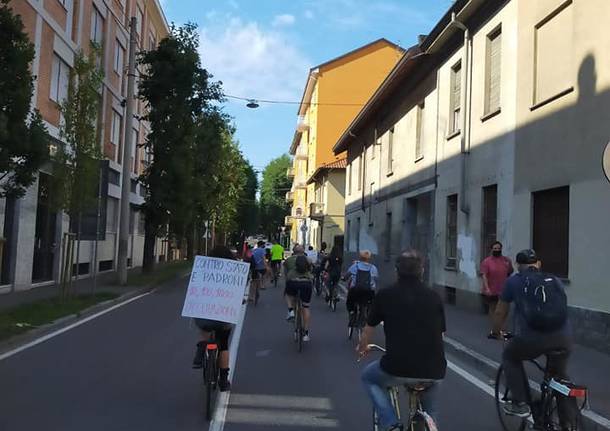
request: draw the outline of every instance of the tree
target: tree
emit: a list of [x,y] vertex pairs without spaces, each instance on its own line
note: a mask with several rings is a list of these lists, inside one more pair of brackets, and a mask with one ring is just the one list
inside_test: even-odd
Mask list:
[[148,104],[148,112],[145,118],[150,124],[150,131],[145,143],[146,150],[152,155],[152,161],[139,179],[146,189],[145,202],[142,207],[145,217],[144,271],[151,271],[154,265],[154,247],[156,238],[168,225],[171,233],[181,239],[193,224],[197,200],[193,197],[197,190],[196,175],[205,175],[205,173],[196,173],[196,153],[198,136],[201,132],[200,126],[212,101],[220,101],[222,93],[219,83],[211,82],[211,75],[202,67],[198,51],[198,36],[195,25],[187,24],[182,27],[173,27],[169,36],[161,41],[157,49],[142,53],[138,59],[143,71],[140,84],[140,98]]
[[[81,52],[77,53],[73,68],[71,69],[67,97],[60,105],[63,120],[60,130],[60,136],[65,143],[60,144],[52,155],[53,167],[52,184],[53,190],[51,204],[58,209],[67,211],[70,219],[70,228],[76,235],[77,248],[76,255],[77,266],[79,259],[83,214],[98,205],[98,189],[101,181],[100,166],[102,156],[97,131],[100,108],[100,91],[104,75],[97,62],[101,52],[97,45],[92,44],[88,54]],[[66,280],[70,277],[72,269],[66,266],[62,279],[62,294],[67,295]]]
[[291,186],[291,182],[286,174],[288,168],[292,165],[292,161],[288,155],[283,155],[273,160],[264,168],[261,186],[260,209],[260,214],[263,231],[270,237],[276,236],[279,227],[284,225],[284,217],[289,214],[289,207],[285,199],[286,192],[290,190]]
[[30,105],[33,92],[33,77],[29,67],[34,58],[35,52],[34,46],[29,40],[20,17],[15,15],[8,5],[8,0],[0,0],[0,197],[21,197],[34,181],[39,169],[48,159],[48,136],[38,111],[34,110],[30,116]]
[[237,224],[241,232],[240,233],[244,235],[250,235],[256,233],[259,222],[258,207],[256,199],[256,195],[258,190],[258,180],[256,172],[248,161],[244,161],[245,184],[240,198],[238,203],[237,218]]

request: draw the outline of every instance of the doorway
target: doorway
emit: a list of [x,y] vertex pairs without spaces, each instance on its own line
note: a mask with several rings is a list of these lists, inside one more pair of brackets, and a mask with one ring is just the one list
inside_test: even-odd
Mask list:
[[53,280],[53,269],[57,247],[56,229],[57,213],[51,209],[50,203],[51,191],[51,180],[50,175],[41,172],[39,176],[38,200],[36,216],[35,238],[34,247],[32,282],[35,283]]
[[403,240],[403,248],[407,248],[414,249],[420,252],[424,260],[424,280],[427,284],[430,280],[430,268],[433,220],[433,204],[432,193],[428,192],[416,197],[410,198],[405,200],[405,223],[406,227]]

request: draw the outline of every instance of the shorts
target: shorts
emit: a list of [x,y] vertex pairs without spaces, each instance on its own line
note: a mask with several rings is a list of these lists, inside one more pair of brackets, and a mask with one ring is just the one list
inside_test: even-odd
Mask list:
[[308,308],[311,301],[313,285],[311,280],[287,280],[285,290],[284,292],[286,296],[295,297],[299,296],[302,302],[304,308]]
[[213,320],[205,319],[194,318],[195,323],[198,328],[203,331],[208,332],[215,332],[215,340],[219,347],[219,351],[228,351],[229,347],[229,340],[232,328],[232,325],[228,323]]
[[264,269],[254,269],[252,273],[252,279],[255,280],[263,277],[263,276],[266,272],[266,270]]

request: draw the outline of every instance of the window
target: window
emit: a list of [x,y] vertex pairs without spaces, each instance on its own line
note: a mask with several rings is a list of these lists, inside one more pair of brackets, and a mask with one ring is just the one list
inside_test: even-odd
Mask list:
[[355,232],[356,238],[356,251],[359,252],[360,250],[360,238],[361,224],[361,220],[359,216],[356,221],[356,234]]
[[481,256],[482,258],[488,254],[492,244],[497,238],[497,185],[491,185],[483,188],[482,219],[482,227]]
[[566,1],[564,4],[535,26],[535,53],[534,70],[535,82],[533,99],[535,104],[551,100],[571,90],[574,83],[573,57],[574,17],[572,1]]
[[360,191],[362,190],[364,175],[364,165],[365,161],[364,154],[364,148],[362,153],[359,155],[358,164],[358,177],[357,181],[358,185],[357,190]]
[[385,254],[387,260],[389,260],[391,256],[391,252],[392,248],[391,246],[392,242],[392,213],[390,212],[386,214],[386,223]]
[[388,151],[387,170],[387,174],[389,175],[393,173],[393,155],[394,133],[394,128],[389,129],[388,140]]
[[114,159],[120,164],[122,156],[121,151],[122,145],[121,147],[122,125],[122,117],[117,112],[113,110],[111,130],[110,141],[114,146]]
[[144,212],[140,211],[138,211],[138,233],[142,235],[146,234],[145,233],[145,216]]
[[446,230],[446,267],[450,268],[457,269],[457,227],[458,205],[458,194],[447,196]]
[[373,213],[374,193],[374,189],[375,183],[371,181],[370,186],[369,207],[368,216],[368,220],[369,226],[373,225]]
[[151,32],[149,34],[148,48],[149,50],[153,50],[156,48],[157,44],[155,35]]
[[119,186],[120,184],[120,178],[121,174],[117,171],[111,168],[108,171],[108,180],[109,184],[113,184]]
[[424,121],[424,116],[425,102],[421,101],[416,108],[416,130],[415,153],[415,160],[417,161],[423,159],[423,143]]
[[51,82],[50,99],[58,103],[59,104],[67,97],[70,77],[70,68],[67,63],[62,60],[57,54],[53,54],[53,58],[51,76]]
[[139,133],[136,129],[132,129],[132,136],[131,155],[131,159],[130,161],[133,172],[137,174],[137,152],[139,140]]
[[112,197],[107,197],[107,212],[106,231],[110,233],[117,233],[117,224],[119,204],[119,200]]
[[563,278],[567,278],[569,267],[568,263],[569,253],[569,203],[570,191],[568,186],[533,193],[533,247],[544,263],[544,270]]
[[451,68],[451,83],[450,104],[451,104],[449,133],[457,133],[460,129],[461,103],[461,90],[462,72],[461,61]]
[[95,6],[92,8],[91,19],[91,23],[90,40],[98,45],[102,45],[103,39],[103,34],[104,20],[102,15]]
[[347,181],[348,195],[351,195],[352,191],[352,176],[353,162],[347,166]]
[[115,47],[114,66],[114,70],[118,75],[122,77],[123,75],[124,59],[125,51],[118,39],[115,42]]
[[486,65],[485,88],[485,95],[484,114],[489,114],[494,113],[500,109],[501,85],[501,28],[499,28],[487,36],[486,53]]
[[137,6],[136,17],[136,31],[139,38],[141,38],[143,28],[144,20],[144,14],[139,5]]

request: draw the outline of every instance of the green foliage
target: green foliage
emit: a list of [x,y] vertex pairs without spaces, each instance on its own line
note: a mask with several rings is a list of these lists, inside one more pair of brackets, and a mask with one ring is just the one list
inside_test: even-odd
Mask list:
[[198,36],[195,25],[189,24],[182,27],[173,27],[170,36],[161,41],[157,49],[145,52],[139,57],[139,63],[144,66],[140,86],[140,98],[148,104],[148,113],[145,118],[150,123],[151,131],[145,143],[146,149],[152,156],[152,161],[140,179],[148,191],[142,208],[146,216],[147,235],[158,235],[163,227],[169,224],[174,234],[183,235],[194,216],[197,200],[193,198],[197,188],[196,169],[198,161],[194,155],[201,149],[197,141],[201,132],[201,124],[207,111],[211,109],[210,103],[222,99],[220,85],[211,81],[211,75],[202,68],[198,52]]
[[259,220],[258,213],[258,207],[256,199],[256,195],[258,188],[258,180],[257,175],[250,163],[246,161],[244,166],[245,182],[239,203],[237,218],[237,224],[239,228],[244,234],[249,235],[257,233]]
[[291,186],[291,181],[286,174],[288,168],[292,166],[292,161],[288,155],[282,155],[269,163],[264,169],[261,186],[260,209],[260,214],[263,230],[270,236],[276,235],[278,231],[278,227],[284,225],[284,217],[289,214],[289,206],[285,199],[286,192],[290,190]]
[[0,0],[0,193],[0,197],[12,196],[20,197],[33,182],[39,169],[48,160],[48,136],[39,113],[35,110],[30,116],[30,104],[33,91],[33,77],[29,67],[34,58],[35,53],[34,46],[29,40],[20,17],[15,15],[8,5],[8,0]]
[[81,214],[84,210],[94,207],[97,202],[96,194],[99,178],[99,161],[102,156],[97,135],[98,116],[100,111],[101,96],[99,90],[103,82],[103,72],[98,65],[98,60],[101,50],[93,44],[88,55],[80,52],[76,55],[74,67],[71,71],[67,98],[61,103],[60,108],[63,118],[63,123],[60,130],[60,136],[65,141],[65,145],[58,145],[52,157],[53,163],[53,206],[59,209],[67,210],[72,217]]

